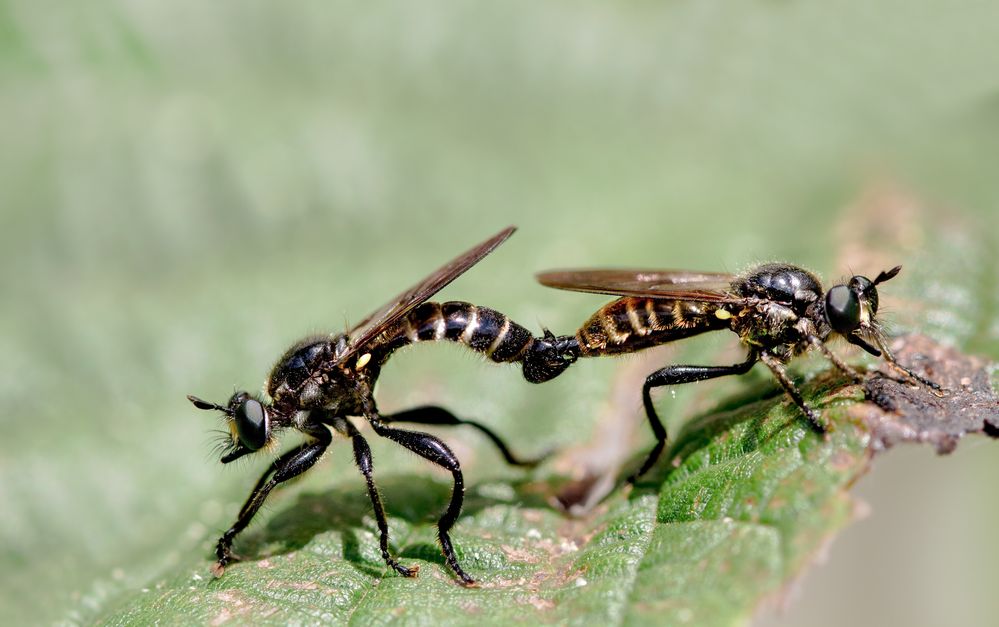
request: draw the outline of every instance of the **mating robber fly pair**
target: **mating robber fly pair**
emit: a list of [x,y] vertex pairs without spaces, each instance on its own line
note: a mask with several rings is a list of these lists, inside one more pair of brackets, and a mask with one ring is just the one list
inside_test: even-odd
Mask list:
[[458,342],[498,363],[519,363],[528,382],[541,383],[557,377],[579,358],[629,353],[711,331],[728,329],[736,333],[749,354],[744,362],[729,366],[670,365],[649,374],[642,388],[643,404],[657,442],[632,480],[650,470],[666,446],[667,434],[653,406],[651,392],[654,388],[746,373],[761,360],[817,431],[827,428],[818,413],[808,406],[784,367],[793,358],[815,348],[851,379],[861,382],[862,376],[827,348],[826,342],[836,335],[884,360],[909,379],[939,391],[941,387],[898,363],[887,346],[886,337],[876,317],[879,303],[877,286],[899,274],[900,266],[879,274],[872,280],[858,275],[824,293],[814,274],[787,264],[763,264],[741,275],[657,270],[564,270],[538,274],[540,283],[562,289],[620,296],[594,313],[574,335],[556,336],[547,331],[537,337],[502,313],[462,301],[438,303],[427,300],[503,243],[516,230],[511,226],[459,256],[388,303],[346,333],[305,338],[290,348],[278,361],[267,380],[263,398],[237,391],[224,406],[188,396],[197,409],[221,411],[230,433],[220,461],[226,463],[271,447],[282,430],[295,429],[308,436],[308,441],[278,456],[261,476],[233,524],[218,541],[213,572],[218,577],[235,558],[231,549],[234,539],[250,522],[270,492],[279,484],[304,473],[318,461],[332,442],[331,428],[352,441],[355,462],[364,477],[378,527],[381,552],[386,564],[403,576],[416,576],[419,567],[402,565],[390,554],[388,522],[374,481],[370,447],[350,418],[366,419],[375,434],[391,440],[452,473],[453,488],[449,504],[437,524],[440,545],[447,564],[465,586],[476,584],[458,562],[449,534],[462,508],[464,482],[458,459],[445,443],[429,433],[396,428],[395,422],[443,426],[468,425],[484,434],[511,465],[531,467],[542,460],[516,457],[497,434],[478,422],[461,419],[442,407],[424,406],[385,416],[378,411],[372,392],[383,365],[398,348],[425,341]]

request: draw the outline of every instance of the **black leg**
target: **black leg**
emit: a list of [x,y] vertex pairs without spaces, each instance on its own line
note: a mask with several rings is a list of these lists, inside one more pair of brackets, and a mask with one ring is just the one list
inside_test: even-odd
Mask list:
[[760,358],[771,371],[774,375],[786,393],[790,397],[809,420],[814,428],[820,433],[825,433],[826,429],[820,416],[815,410],[808,406],[798,389],[788,375],[784,363],[775,357],[767,353],[763,353]]
[[[881,351],[881,355],[889,365],[902,373],[906,378],[905,380],[891,379],[903,383],[909,383],[915,381],[928,387],[941,397],[942,388],[939,384],[920,375],[899,363],[882,338],[876,336],[876,341]],[[834,354],[818,337],[812,336],[808,338],[812,345],[816,347],[839,369],[849,376],[857,383],[864,383],[864,377]]]
[[834,364],[834,366],[849,377],[856,383],[861,383],[865,380],[863,376],[829,349],[829,348],[821,339],[811,334],[808,338],[809,343],[816,348],[829,360]]
[[323,428],[309,435],[318,438],[315,442],[304,444],[284,454],[271,465],[258,481],[250,496],[241,509],[236,521],[223,535],[218,541],[216,551],[217,561],[212,570],[215,577],[220,577],[224,572],[225,568],[233,559],[231,548],[234,537],[247,526],[259,509],[270,492],[279,484],[301,474],[313,466],[327,448],[332,439],[328,430]]
[[438,406],[424,406],[380,417],[383,423],[407,422],[419,424],[448,426],[467,425],[480,431],[494,444],[508,464],[523,467],[533,467],[544,461],[548,454],[533,459],[523,459],[513,454],[503,440],[494,432],[484,425],[475,421],[462,419],[455,416],[448,410]]
[[376,433],[401,445],[427,460],[450,471],[453,477],[453,489],[450,502],[445,512],[438,521],[438,538],[447,564],[457,575],[465,586],[475,586],[475,581],[463,571],[457,560],[448,532],[454,525],[460,513],[463,501],[464,485],[459,462],[451,450],[438,438],[426,433],[396,429],[386,426],[377,414],[371,413],[367,417]]
[[667,366],[649,375],[643,386],[643,403],[647,417],[657,441],[638,471],[627,480],[632,483],[646,473],[656,462],[664,449],[667,439],[667,433],[657,414],[651,398],[651,390],[658,387],[683,384],[726,376],[743,374],[749,371],[758,360],[758,355],[751,351],[745,362],[730,366],[699,366],[681,365]]
[[[883,338],[878,335],[876,341],[887,363],[901,372],[912,380],[914,380],[930,388],[935,392],[942,392],[943,388],[939,384],[920,375],[899,363]],[[942,394],[937,395],[942,397]]]
[[352,424],[344,419],[347,433],[352,438],[355,462],[365,478],[368,494],[372,504],[379,532],[379,540],[382,556],[387,565],[400,574],[406,577],[415,577],[419,570],[419,566],[407,567],[403,566],[389,554],[389,532],[387,520],[381,500],[373,479],[373,462],[370,449],[366,441]]

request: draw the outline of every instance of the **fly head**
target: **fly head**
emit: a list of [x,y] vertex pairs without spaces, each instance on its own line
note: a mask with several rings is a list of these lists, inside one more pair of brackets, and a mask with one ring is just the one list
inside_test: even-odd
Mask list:
[[279,413],[272,407],[251,396],[246,391],[238,391],[232,395],[226,405],[211,403],[191,395],[187,397],[198,409],[221,412],[229,433],[228,439],[223,446],[221,462],[228,463],[266,447],[273,441],[273,427],[280,427],[284,422]]
[[874,356],[881,356],[881,351],[874,347],[868,340],[874,340],[877,344],[881,329],[876,317],[879,305],[877,285],[894,277],[900,272],[902,266],[896,266],[890,270],[879,273],[874,280],[858,275],[851,278],[847,283],[834,286],[826,293],[824,307],[826,320],[833,331],[845,337],[850,343],[860,347]]

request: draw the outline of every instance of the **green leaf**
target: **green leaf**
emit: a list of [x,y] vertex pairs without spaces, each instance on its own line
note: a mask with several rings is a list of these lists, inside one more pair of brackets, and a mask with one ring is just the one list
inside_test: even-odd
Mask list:
[[251,560],[232,566],[219,581],[208,581],[210,546],[207,542],[172,572],[106,615],[106,622],[125,624],[163,615],[191,622],[218,622],[230,617],[277,623],[318,619],[364,623],[403,619],[421,624],[458,624],[473,616],[493,624],[517,620],[595,624],[666,616],[681,622],[728,622],[745,614],[764,595],[772,593],[805,563],[823,541],[850,519],[850,504],[843,490],[865,467],[864,431],[848,425],[826,442],[816,434],[779,398],[769,398],[725,415],[732,425],[712,436],[701,434],[685,446],[691,451],[663,486],[661,499],[645,488],[612,497],[599,513],[580,521],[568,520],[530,495],[538,486],[489,484],[473,489],[455,536],[463,564],[481,580],[481,589],[461,589],[443,565],[430,521],[446,503],[446,485],[419,478],[391,476],[379,481],[389,503],[401,503],[390,512],[395,547],[404,563],[422,566],[419,579],[410,581],[388,573],[377,551],[377,540],[366,497],[357,485],[303,495],[238,546]]
[[[13,0],[0,5],[0,295],[0,623],[13,624],[116,622],[320,622],[317,617],[455,622],[741,622],[790,583],[853,514],[847,490],[868,465],[871,443],[882,446],[928,433],[936,443],[983,427],[989,394],[972,376],[975,423],[929,432],[924,419],[884,432],[861,427],[894,415],[860,400],[864,393],[828,376],[821,361],[795,366],[807,394],[838,426],[827,441],[811,431],[762,373],[661,395],[657,401],[676,441],[663,465],[634,490],[616,487],[580,518],[565,517],[552,502],[580,488],[591,497],[619,477],[618,466],[649,447],[647,427],[638,423],[638,381],[612,392],[614,378],[640,358],[581,363],[550,385],[526,386],[516,370],[480,364],[452,346],[414,350],[395,357],[380,382],[379,403],[390,411],[433,401],[490,424],[524,454],[557,447],[568,453],[533,475],[508,470],[473,432],[443,433],[467,469],[468,502],[453,536],[464,564],[485,585],[464,591],[443,568],[432,525],[447,501],[448,480],[396,448],[374,442],[376,476],[388,502],[394,552],[424,568],[415,582],[385,574],[363,488],[342,443],[298,484],[278,492],[236,547],[249,557],[216,582],[208,577],[212,544],[231,521],[266,458],[222,469],[205,443],[217,425],[183,399],[190,392],[215,400],[238,388],[256,389],[276,355],[303,334],[341,329],[461,248],[512,222],[522,227],[515,237],[441,295],[496,307],[532,329],[572,330],[602,299],[541,289],[530,278],[536,270],[573,265],[738,269],[762,259],[786,259],[828,274],[906,265],[891,287],[893,320],[968,353],[999,358],[995,172],[997,39],[980,35],[999,15],[989,2],[954,10],[928,3],[576,3],[571,9],[522,0],[505,3],[255,3],[206,7],[204,2],[47,4]],[[915,549],[919,570],[964,592],[970,613],[984,615],[997,558],[950,571]],[[965,554],[991,556],[987,493],[940,515],[980,524],[980,534],[961,533]],[[723,363],[717,339],[694,339],[655,362]],[[932,419],[933,400],[888,391],[905,415]],[[996,466],[984,463],[960,484],[985,490]],[[935,589],[906,600],[908,608],[958,596]]]
[[[461,589],[442,562],[431,522],[447,501],[446,485],[419,477],[394,475],[380,481],[389,503],[395,550],[406,564],[421,566],[419,580],[407,580],[392,573],[382,564],[367,501],[359,485],[305,493],[239,545],[249,560],[229,568],[221,580],[208,580],[210,541],[167,575],[105,615],[103,621],[113,624],[141,623],[157,615],[182,622],[221,623],[230,619],[277,624],[315,620],[369,624],[402,620],[419,624],[460,624],[472,617],[492,625],[515,621],[593,624],[663,622],[667,624],[729,624],[744,621],[763,600],[777,594],[853,516],[847,490],[869,466],[873,424],[859,418],[854,410],[868,408],[861,389],[825,372],[804,386],[806,397],[835,427],[828,435],[818,434],[780,394],[739,404],[738,408],[706,415],[688,424],[673,447],[674,466],[664,477],[615,494],[594,515],[569,521],[536,496],[547,491],[542,484],[482,484],[472,490],[456,535],[462,564],[480,580],[481,589]],[[996,395],[987,384],[980,392],[989,398],[962,432],[978,428],[986,417],[999,424]],[[948,388],[982,366],[973,360],[946,373],[936,370]],[[919,410],[910,407],[893,421],[913,418]]]
[[[462,589],[444,565],[435,540],[434,520],[448,500],[448,483],[418,475],[386,474],[378,480],[388,502],[394,552],[405,564],[420,566],[420,579],[407,581],[385,568],[377,549],[377,532],[358,478],[346,479],[338,487],[304,491],[236,545],[247,561],[231,566],[221,580],[209,580],[213,536],[207,534],[199,548],[140,593],[126,596],[103,614],[102,623],[125,624],[166,616],[181,622],[222,623],[230,620],[274,623],[319,621],[373,623],[401,620],[421,624],[460,624],[472,617],[492,625],[516,621],[588,624],[731,624],[745,622],[767,599],[776,599],[855,515],[848,489],[869,469],[872,453],[905,441],[927,442],[948,453],[962,435],[999,426],[999,405],[985,360],[967,357],[928,338],[914,335],[898,339],[893,349],[901,360],[933,375],[950,393],[944,397],[896,382],[885,365],[862,386],[850,385],[820,362],[812,362],[801,390],[832,427],[828,434],[817,433],[773,384],[760,376],[678,430],[667,455],[671,461],[633,489],[619,488],[594,511],[579,519],[566,518],[550,505],[565,479],[551,476],[547,482],[489,481],[472,485],[455,535],[462,564],[480,581],[477,589]],[[965,272],[959,263],[937,265],[935,281],[947,281],[947,271]],[[854,221],[854,236],[864,238],[870,223]],[[886,250],[899,242],[881,241]]]

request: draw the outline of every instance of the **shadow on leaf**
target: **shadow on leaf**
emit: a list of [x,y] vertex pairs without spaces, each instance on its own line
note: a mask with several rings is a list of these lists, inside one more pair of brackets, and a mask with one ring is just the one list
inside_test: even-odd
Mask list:
[[[360,482],[353,482],[318,492],[301,493],[296,501],[271,517],[264,527],[251,532],[237,541],[243,561],[254,561],[268,556],[290,553],[304,548],[317,536],[331,532],[339,535],[342,548],[342,558],[368,575],[381,577],[386,568],[382,560],[370,557],[378,552],[378,532],[368,495]],[[397,542],[406,525],[397,524],[401,520],[409,525],[433,527],[446,508],[451,492],[451,482],[418,475],[390,475],[378,480],[379,490],[389,523],[390,551],[395,557],[408,557],[436,563],[446,568],[439,546],[431,542],[413,542],[400,551]],[[486,496],[476,486],[466,489],[462,517],[472,515],[491,506],[515,504],[519,507],[549,508],[546,498],[547,491],[537,483],[523,480],[508,483],[513,490],[512,498],[500,500]],[[371,533],[375,538],[359,536],[359,531]]]
[[[650,472],[637,482],[629,498],[635,498],[660,492],[675,470],[703,449],[726,439],[737,440],[740,454],[749,454],[767,447],[790,430],[806,428],[805,433],[820,436],[809,424],[807,420],[772,381],[760,379],[759,384],[749,386],[720,400],[714,408],[688,421]],[[805,383],[799,382],[799,386],[810,405],[821,412],[842,400],[842,393],[850,389],[848,382],[839,374],[826,372]],[[624,467],[629,470],[619,477],[618,484],[623,486],[626,477],[644,461],[646,451],[642,451],[632,457]],[[788,410],[782,414],[774,414],[783,403]]]
[[[790,429],[798,429],[806,434],[819,435],[807,427],[807,421],[773,383],[761,381],[721,400],[715,408],[690,420],[682,429],[668,451],[650,473],[636,484],[628,498],[633,499],[661,492],[676,469],[698,455],[707,447],[729,440],[733,442],[732,454],[744,455],[773,446],[781,446]],[[343,559],[369,575],[380,576],[386,569],[378,554],[377,530],[368,496],[361,482],[353,481],[319,492],[301,493],[295,502],[273,516],[263,528],[250,533],[239,541],[240,551],[248,561],[294,552],[308,546],[316,536],[333,532],[338,535]],[[399,539],[406,536],[407,526],[432,528],[447,506],[451,490],[451,482],[424,475],[390,475],[377,480],[390,528],[390,552],[397,557],[408,557],[445,565],[437,543],[419,537],[400,548]],[[512,491],[510,498],[499,500],[473,484],[466,492],[462,516],[469,516],[491,506],[515,503],[519,507],[552,509],[549,498],[565,489],[565,478],[554,477],[546,484],[523,479],[508,484]],[[820,411],[842,400],[848,389],[840,376],[824,373],[801,385],[805,397]],[[645,459],[644,449],[636,452],[624,467],[631,470],[617,477],[615,491],[625,483],[625,478]],[[786,403],[786,412],[778,408]]]

